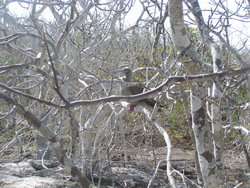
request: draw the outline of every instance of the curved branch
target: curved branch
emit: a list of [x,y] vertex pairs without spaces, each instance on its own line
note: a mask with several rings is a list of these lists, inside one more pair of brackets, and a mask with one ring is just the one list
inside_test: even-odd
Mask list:
[[210,80],[217,78],[218,79],[222,78],[226,76],[232,76],[237,75],[244,74],[250,71],[250,66],[246,66],[248,67],[240,68],[242,69],[224,71],[208,74],[191,75],[185,76],[179,76],[169,77],[167,80],[157,87],[151,90],[141,94],[126,96],[112,96],[91,100],[82,100],[70,102],[71,103],[64,107],[66,108],[83,105],[92,105],[94,104],[115,101],[128,101],[140,100],[148,97],[155,94],[155,93],[163,91],[165,87],[174,82],[202,82]]
[[5,85],[0,83],[0,87],[1,87],[7,90],[16,94],[20,95],[47,105],[49,105],[61,108],[69,108],[84,105],[92,105],[100,103],[110,102],[121,101],[128,101],[128,102],[136,100],[140,100],[146,98],[150,96],[155,95],[155,93],[163,91],[170,83],[177,82],[202,82],[210,80],[217,78],[218,79],[228,76],[232,76],[237,75],[244,74],[250,71],[250,66],[245,67],[240,69],[224,71],[208,74],[191,75],[183,76],[178,76],[170,77],[160,85],[157,87],[151,90],[141,94],[126,96],[113,96],[105,97],[97,99],[89,100],[84,100],[74,101],[64,105],[60,105],[34,97],[24,93],[15,90]]
[[[40,99],[24,93],[20,92],[5,85],[1,83],[0,82],[0,87],[11,92],[16,94],[19,95],[23,96],[27,98],[38,102],[43,103],[50,106],[60,107],[64,107],[65,106],[61,106],[51,102]],[[3,94],[1,91],[0,94]]]

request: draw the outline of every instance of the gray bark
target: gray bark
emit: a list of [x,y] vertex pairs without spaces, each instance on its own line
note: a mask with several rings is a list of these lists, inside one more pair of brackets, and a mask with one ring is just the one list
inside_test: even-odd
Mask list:
[[[214,147],[214,154],[216,158],[216,163],[219,177],[223,180],[223,170],[224,162],[223,158],[224,144],[224,140],[223,136],[221,108],[220,109],[221,97],[222,93],[221,92],[220,86],[222,86],[221,80],[217,79],[213,82],[211,96],[213,100],[213,102],[211,105],[211,114],[212,128]],[[198,26],[199,31],[203,41],[207,48],[210,52],[212,56],[213,66],[213,72],[215,73],[221,71],[222,71],[223,64],[222,59],[220,46],[215,43],[213,39],[209,34],[210,32],[204,22],[203,16],[198,2],[197,0],[188,0],[191,6],[191,8],[190,8],[196,19],[196,22]]]
[[[213,153],[212,131],[207,119],[206,106],[206,85],[203,83],[192,83],[190,96],[191,100],[192,130],[193,128],[194,133],[200,166],[201,171],[203,179],[204,187],[214,188],[218,186],[218,178],[216,172],[216,168],[215,157]],[[183,55],[188,48],[188,54],[192,54],[192,50],[190,46],[190,41],[187,35],[183,19],[183,15],[182,0],[169,0],[169,8],[171,29],[172,37],[176,48],[179,53]],[[183,62],[187,68],[190,74],[195,75],[201,73],[201,68],[197,62],[192,60],[187,62],[183,57]],[[190,56],[191,59],[198,59]]]

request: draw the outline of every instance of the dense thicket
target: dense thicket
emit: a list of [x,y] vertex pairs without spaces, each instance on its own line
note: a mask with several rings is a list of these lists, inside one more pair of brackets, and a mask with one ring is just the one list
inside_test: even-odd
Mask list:
[[[248,143],[250,115],[249,110],[250,103],[249,50],[249,5],[249,1],[210,1],[211,9],[200,7],[199,2],[195,0],[146,1],[129,0],[97,1],[80,0],[66,1],[25,1],[20,0],[0,2],[0,121],[0,157],[18,156],[27,153],[37,153],[38,159],[45,158],[51,159],[56,156],[63,165],[70,167],[73,176],[78,176],[80,185],[84,187],[91,183],[90,177],[99,177],[103,170],[115,160],[125,164],[143,162],[142,151],[154,153],[157,148],[167,146],[168,152],[165,158],[167,162],[167,176],[172,186],[176,183],[171,166],[171,146],[195,150],[197,154],[195,159],[199,182],[206,187],[216,187],[223,175],[224,165],[223,151],[236,146],[240,149],[244,149],[248,157]],[[115,70],[126,66],[133,69],[135,83],[144,86],[144,94],[130,97],[120,97],[120,86],[126,84],[120,80],[121,75]],[[121,101],[129,102],[147,97],[154,98],[162,109],[149,109],[139,106],[132,113]],[[154,161],[150,163],[154,168],[159,161],[158,156],[154,154]],[[82,161],[81,165],[75,165],[75,161]]]

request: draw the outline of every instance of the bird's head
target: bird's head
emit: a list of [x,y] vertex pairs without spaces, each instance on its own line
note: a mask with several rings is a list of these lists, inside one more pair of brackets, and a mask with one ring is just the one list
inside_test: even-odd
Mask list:
[[128,82],[132,81],[132,69],[128,67],[126,67],[122,69],[118,69],[115,71],[119,72],[124,73],[126,77],[124,81],[130,81]]
[[133,71],[128,67],[126,67],[122,69],[118,69],[115,71],[125,73],[126,74],[127,73],[131,73]]

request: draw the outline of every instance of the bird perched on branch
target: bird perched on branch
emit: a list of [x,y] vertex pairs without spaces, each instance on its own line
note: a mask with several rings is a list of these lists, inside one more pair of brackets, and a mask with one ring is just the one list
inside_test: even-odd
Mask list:
[[[121,94],[124,95],[128,96],[130,95],[134,95],[138,94],[143,93],[144,87],[141,85],[123,86],[122,84],[121,89]],[[128,107],[128,110],[133,111],[135,106],[140,105],[145,107],[146,106],[151,108],[155,108],[154,107],[156,103],[156,101],[155,100],[150,98],[145,98],[147,99],[136,100],[132,102],[131,101]],[[118,72],[121,72],[125,74],[125,79],[124,77],[123,81],[128,82],[132,82],[133,78],[132,71],[130,68],[126,67],[122,69],[117,69]]]

